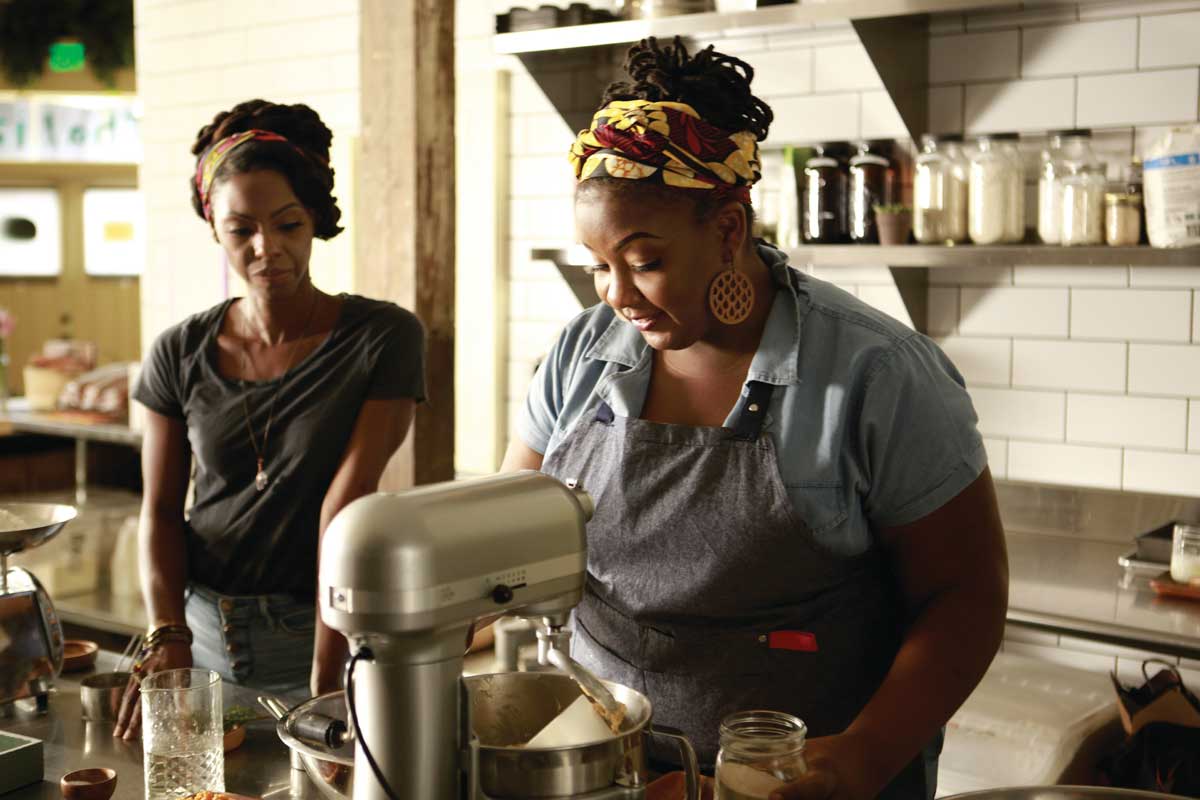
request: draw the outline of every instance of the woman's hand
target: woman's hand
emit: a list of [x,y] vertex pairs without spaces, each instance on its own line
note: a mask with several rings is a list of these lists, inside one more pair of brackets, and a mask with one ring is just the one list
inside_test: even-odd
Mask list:
[[182,642],[171,641],[157,645],[151,651],[135,668],[122,700],[113,734],[114,737],[122,737],[126,740],[132,740],[139,735],[141,723],[139,682],[142,677],[163,670],[193,667],[193,662],[190,646]]
[[883,786],[869,778],[878,773],[868,758],[869,749],[851,734],[810,739],[805,746],[805,757],[808,769],[802,778],[770,794],[770,800],[867,800],[876,796]]

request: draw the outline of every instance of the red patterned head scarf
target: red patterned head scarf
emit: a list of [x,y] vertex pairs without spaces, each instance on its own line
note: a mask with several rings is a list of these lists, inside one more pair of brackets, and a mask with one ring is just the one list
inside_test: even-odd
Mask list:
[[203,206],[205,220],[212,221],[210,194],[217,169],[230,152],[241,144],[251,140],[282,142],[287,143],[289,139],[270,131],[253,129],[230,135],[220,140],[210,147],[198,160],[195,177],[195,184]]
[[730,133],[707,122],[689,105],[676,102],[654,102],[643,100],[613,101],[595,113],[590,129],[580,132],[570,151],[570,158],[578,181],[599,177],[651,180],[673,187],[716,191],[743,202],[749,202],[749,187],[762,176],[756,136],[748,131]]

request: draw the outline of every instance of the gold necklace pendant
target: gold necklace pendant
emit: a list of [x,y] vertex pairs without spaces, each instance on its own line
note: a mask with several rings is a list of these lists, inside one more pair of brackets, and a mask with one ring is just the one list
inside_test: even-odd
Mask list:
[[259,458],[257,461],[257,472],[255,476],[255,484],[256,490],[260,492],[264,491],[268,483],[268,476],[263,467],[263,459]]

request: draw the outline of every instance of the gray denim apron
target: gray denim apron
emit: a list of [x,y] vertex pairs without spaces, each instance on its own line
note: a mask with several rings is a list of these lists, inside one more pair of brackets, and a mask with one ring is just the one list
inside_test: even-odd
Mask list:
[[[656,722],[682,729],[692,741],[703,764],[714,764],[721,719],[735,711],[762,708],[790,712],[805,721],[811,737],[841,733],[871,698],[891,666],[901,638],[901,604],[885,561],[876,553],[842,558],[823,548],[795,512],[783,484],[772,439],[761,431],[774,387],[750,381],[734,412],[732,428],[694,427],[619,417],[603,402],[590,420],[586,416],[544,462],[543,471],[562,480],[577,480],[595,499],[595,514],[588,526],[588,574],[585,595],[575,614],[574,657],[604,677],[642,691],[652,700]],[[935,775],[927,777],[926,762],[918,756],[880,796],[891,798],[932,798]],[[667,742],[650,744],[651,758],[677,763],[677,749]]]

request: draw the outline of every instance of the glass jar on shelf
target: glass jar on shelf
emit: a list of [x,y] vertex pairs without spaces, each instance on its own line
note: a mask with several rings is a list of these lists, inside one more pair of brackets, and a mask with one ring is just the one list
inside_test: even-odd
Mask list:
[[1098,162],[1092,147],[1092,132],[1086,128],[1052,132],[1047,148],[1042,151],[1038,185],[1038,237],[1043,244],[1061,244],[1062,197],[1062,178],[1082,165]]
[[849,161],[849,234],[851,242],[865,244],[875,244],[879,241],[874,209],[875,205],[886,205],[893,202],[889,190],[894,180],[890,161],[879,152],[882,147],[881,143],[859,142],[857,152]]
[[832,142],[815,146],[815,155],[807,160],[804,166],[803,215],[803,233],[805,242],[824,244],[843,243],[849,240],[848,209],[848,187],[849,179],[845,158],[850,147],[844,142]]
[[1141,223],[1142,203],[1142,195],[1119,190],[1110,191],[1105,194],[1105,241],[1109,246],[1120,247],[1130,247],[1139,245],[1143,231]]
[[972,242],[979,245],[989,245],[1000,244],[1006,241],[1009,229],[1009,205],[1012,192],[1013,164],[1000,143],[994,137],[985,135],[977,138],[969,163],[968,214],[969,235]]
[[1071,167],[1066,175],[1061,178],[1062,194],[1060,226],[1060,243],[1064,246],[1081,246],[1104,244],[1104,196],[1107,183],[1104,166],[1100,164],[1085,164]]
[[799,778],[807,769],[804,752],[807,730],[805,724],[793,715],[774,711],[747,711],[733,714],[723,720],[719,728],[720,746],[715,765],[716,800],[740,800],[744,798],[766,798],[774,791]]
[[1019,135],[1015,133],[996,134],[993,138],[999,145],[1000,150],[1008,160],[1010,165],[1006,198],[1005,230],[1003,240],[1007,244],[1016,244],[1025,241],[1025,171],[1023,158],[1019,146]]
[[913,190],[914,198],[913,230],[916,240],[923,244],[952,244],[965,240],[967,231],[967,186],[966,173],[957,144],[962,137],[940,137],[927,134],[922,137],[921,151],[916,158]]

